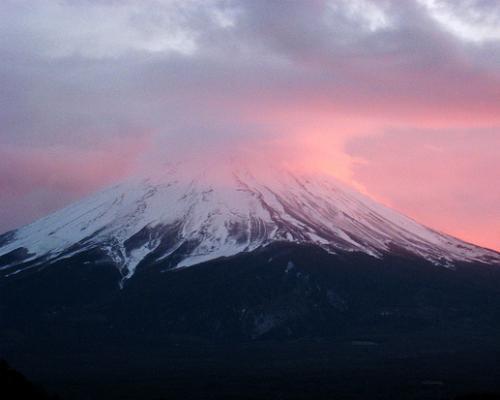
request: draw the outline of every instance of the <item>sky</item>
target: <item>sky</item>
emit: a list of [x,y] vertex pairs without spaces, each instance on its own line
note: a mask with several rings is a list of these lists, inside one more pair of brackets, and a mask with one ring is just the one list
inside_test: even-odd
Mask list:
[[21,226],[127,176],[177,158],[216,157],[221,154],[256,154],[333,174],[377,200],[429,226],[474,243],[500,250],[500,1],[491,0],[94,0],[1,0],[0,9],[0,232]]

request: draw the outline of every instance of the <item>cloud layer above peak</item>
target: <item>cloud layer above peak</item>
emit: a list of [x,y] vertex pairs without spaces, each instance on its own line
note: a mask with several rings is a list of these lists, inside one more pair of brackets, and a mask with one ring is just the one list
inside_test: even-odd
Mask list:
[[[116,179],[165,159],[233,152],[258,153],[327,170],[368,191],[373,196],[437,228],[491,247],[500,248],[500,212],[487,207],[500,196],[499,158],[489,154],[500,134],[500,6],[496,0],[309,0],[299,1],[263,0],[100,0],[58,0],[48,1],[8,0],[0,2],[0,140],[1,192],[0,230],[5,230],[27,222]],[[442,149],[441,174],[433,174],[429,168],[433,145]],[[487,217],[467,218],[471,207],[485,210]],[[412,173],[401,174],[400,168],[410,158]],[[481,179],[469,186],[475,170],[481,170]],[[414,188],[413,203],[404,199],[409,187]],[[436,201],[449,210],[449,215],[435,208]]]

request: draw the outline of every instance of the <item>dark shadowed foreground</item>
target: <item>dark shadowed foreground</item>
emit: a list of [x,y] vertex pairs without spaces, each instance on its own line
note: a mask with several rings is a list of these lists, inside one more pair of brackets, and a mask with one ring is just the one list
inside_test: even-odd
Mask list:
[[277,243],[257,251],[184,269],[164,270],[159,264],[141,266],[121,290],[118,284],[121,278],[116,268],[97,253],[81,254],[55,263],[48,268],[32,269],[0,281],[0,304],[2,327],[0,335],[1,355],[30,379],[66,399],[340,399],[451,399],[471,393],[499,393],[500,388],[500,270],[497,266],[458,264],[453,269],[440,267],[408,255],[394,253],[381,260],[365,255],[351,253],[332,255],[317,247]]

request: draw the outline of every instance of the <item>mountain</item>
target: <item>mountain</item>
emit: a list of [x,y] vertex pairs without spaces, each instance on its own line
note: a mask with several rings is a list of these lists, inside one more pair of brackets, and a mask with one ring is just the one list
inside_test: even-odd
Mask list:
[[130,279],[141,264],[162,263],[162,269],[186,267],[222,257],[228,257],[262,248],[274,242],[285,242],[315,245],[333,254],[339,251],[360,252],[379,258],[388,253],[402,251],[421,257],[435,264],[450,267],[457,261],[476,262],[488,264],[500,263],[500,254],[477,247],[420,225],[416,222],[365,197],[330,177],[297,173],[281,168],[253,169],[228,163],[193,171],[181,166],[170,167],[159,176],[132,180],[115,186],[94,195],[23,228],[0,236],[0,276],[7,277],[96,248],[114,262],[125,280]]
[[500,254],[432,230],[372,200],[328,176],[263,165],[244,166],[240,161],[204,166],[176,164],[145,178],[134,178],[97,193],[40,220],[0,237],[0,355],[32,380],[67,398],[229,398],[288,398],[293,399],[329,398],[449,398],[471,391],[500,391],[500,369],[497,362],[500,349]]

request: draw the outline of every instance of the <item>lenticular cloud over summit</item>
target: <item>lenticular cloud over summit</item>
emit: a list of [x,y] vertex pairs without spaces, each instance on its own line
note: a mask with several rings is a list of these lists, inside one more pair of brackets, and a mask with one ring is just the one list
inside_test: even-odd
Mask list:
[[247,0],[61,1],[34,2],[25,0],[0,3],[0,170],[0,232],[25,225],[91,193],[144,171],[151,174],[166,161],[202,159],[211,166],[222,154],[276,160],[299,169],[331,174],[403,213],[429,225],[471,242],[498,249],[500,188],[498,182],[500,122],[500,37],[498,31],[500,9],[496,1],[398,0],[327,0],[294,2]]

